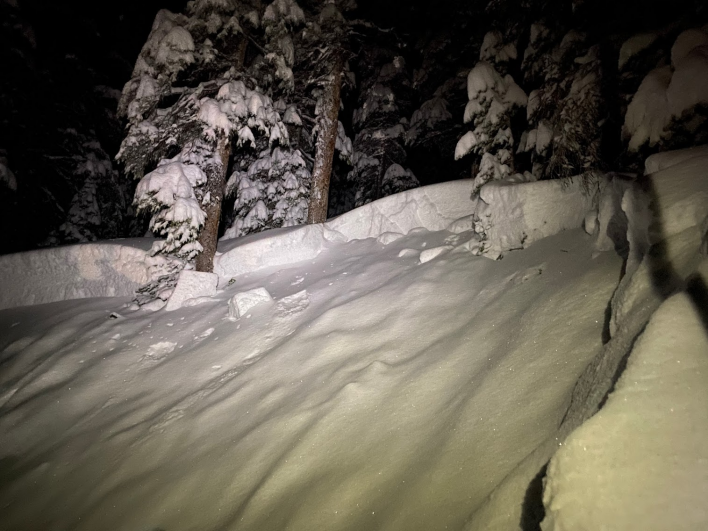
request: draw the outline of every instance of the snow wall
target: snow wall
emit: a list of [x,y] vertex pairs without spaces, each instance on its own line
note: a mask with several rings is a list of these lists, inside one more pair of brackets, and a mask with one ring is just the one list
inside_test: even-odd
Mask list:
[[[482,218],[487,227],[484,237],[488,244],[487,256],[495,258],[510,250],[523,248],[533,242],[562,231],[581,227],[587,214],[595,208],[597,190],[586,190],[580,177],[569,179],[518,184],[491,182],[481,189],[481,199],[471,199],[472,180],[460,180],[413,189],[383,198],[346,213],[323,224],[289,227],[221,241],[214,265],[221,286],[237,276],[270,267],[284,266],[314,258],[330,245],[358,239],[375,238],[387,233],[404,235],[415,229],[434,231],[444,230],[461,218]],[[0,257],[3,290],[0,294],[0,309],[77,298],[109,296],[130,296],[138,286],[150,280],[145,261],[152,239],[134,239],[39,250]]]
[[148,245],[139,240],[118,240],[110,242],[83,244],[39,250],[0,256],[0,309],[72,299],[94,297],[131,296],[136,288],[149,280],[146,262]]

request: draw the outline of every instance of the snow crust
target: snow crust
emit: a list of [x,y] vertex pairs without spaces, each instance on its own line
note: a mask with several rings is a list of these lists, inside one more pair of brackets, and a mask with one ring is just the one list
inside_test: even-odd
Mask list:
[[149,280],[146,262],[150,242],[146,243],[139,240],[117,240],[110,242],[83,244],[32,251],[0,256],[0,309],[86,297],[110,297],[131,296],[135,289]]

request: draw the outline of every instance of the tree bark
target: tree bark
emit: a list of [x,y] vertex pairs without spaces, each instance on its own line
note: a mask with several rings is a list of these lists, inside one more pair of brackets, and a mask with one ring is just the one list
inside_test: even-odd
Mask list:
[[336,51],[333,55],[330,66],[329,78],[324,88],[322,113],[318,119],[319,131],[315,148],[316,148],[311,187],[307,222],[308,224],[323,223],[327,218],[329,186],[338,129],[338,116],[340,105],[340,96],[344,59],[342,51]]
[[205,272],[213,272],[214,260],[218,242],[218,233],[222,204],[226,181],[226,175],[230,153],[230,140],[226,137],[221,137],[217,142],[217,152],[221,165],[210,168],[207,172],[207,181],[203,189],[203,198],[207,198],[206,201],[202,200],[202,207],[206,214],[206,220],[198,239],[203,249],[196,257],[195,266],[196,271]]
[[[226,174],[231,153],[231,146],[229,137],[223,136],[217,140],[216,152],[221,163],[220,166],[208,168],[207,175],[207,182],[203,190],[202,198],[209,196],[208,200],[202,206],[206,214],[205,224],[200,233],[198,240],[203,249],[197,256],[195,260],[195,270],[202,272],[213,272],[214,258],[218,243],[218,231],[221,218],[221,210],[226,184]],[[233,60],[233,64],[237,70],[243,69],[246,53],[248,46],[248,40],[241,35]]]

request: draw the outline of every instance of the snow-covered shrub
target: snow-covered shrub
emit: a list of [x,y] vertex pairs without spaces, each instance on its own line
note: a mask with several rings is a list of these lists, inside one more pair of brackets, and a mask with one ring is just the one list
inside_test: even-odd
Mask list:
[[235,194],[236,198],[234,205],[235,221],[225,233],[223,238],[232,238],[267,229],[297,225],[304,223],[307,217],[307,200],[311,177],[306,162],[299,151],[286,148],[277,147],[265,149],[246,171],[236,171],[231,175],[227,187],[227,194]]
[[474,129],[466,133],[459,141],[455,150],[455,159],[458,160],[472,152],[483,158],[473,186],[473,195],[487,182],[493,179],[503,179],[509,175],[513,167],[512,155],[514,147],[514,140],[511,129],[511,120],[513,113],[527,105],[527,96],[510,75],[502,77],[491,64],[482,60],[468,73],[467,90],[469,101],[464,112],[464,123],[473,125]]
[[166,240],[153,248],[153,252],[172,254],[181,258],[190,259],[203,249],[196,240],[205,220],[205,214],[201,209],[193,188],[206,183],[206,175],[198,166],[175,161],[166,160],[154,170],[141,179],[136,190],[135,201],[139,210],[153,213],[149,228],[155,233],[166,236]]

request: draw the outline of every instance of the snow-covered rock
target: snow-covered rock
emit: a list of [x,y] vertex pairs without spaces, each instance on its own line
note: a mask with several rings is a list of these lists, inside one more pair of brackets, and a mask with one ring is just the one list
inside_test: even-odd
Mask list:
[[165,307],[165,311],[173,311],[178,309],[185,305],[189,300],[204,297],[210,297],[215,296],[218,282],[218,275],[213,273],[192,271],[193,270],[183,270],[180,274],[176,286]]
[[150,242],[138,240],[117,240],[111,242],[84,244],[45,249],[0,256],[0,309],[18,306],[47,303],[63,300],[96,297],[129,296],[142,284],[149,280],[146,259]]
[[232,319],[238,319],[247,313],[252,308],[263,303],[272,302],[272,298],[268,291],[264,288],[260,287],[244,292],[238,293],[231,298],[228,303],[229,309],[229,317]]

